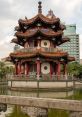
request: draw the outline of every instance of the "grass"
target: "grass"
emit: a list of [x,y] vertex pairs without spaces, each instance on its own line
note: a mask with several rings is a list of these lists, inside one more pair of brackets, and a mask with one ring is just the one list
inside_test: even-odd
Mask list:
[[69,117],[69,113],[67,111],[55,109],[49,109],[48,113],[48,117]]
[[13,112],[8,116],[5,117],[30,117],[28,115],[23,113],[20,108],[19,106],[16,106],[13,108]]

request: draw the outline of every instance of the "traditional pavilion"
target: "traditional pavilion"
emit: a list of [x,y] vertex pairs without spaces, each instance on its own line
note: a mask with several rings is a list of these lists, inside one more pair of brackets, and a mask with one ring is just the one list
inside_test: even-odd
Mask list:
[[[21,46],[22,46],[22,48],[10,54],[11,61],[13,62],[15,66],[16,74],[19,75],[23,74],[28,75],[32,73],[35,73],[38,77],[41,75],[50,75],[48,76],[57,75],[62,75],[60,74],[66,75],[67,73],[67,66],[68,62],[73,61],[76,59],[73,57],[69,57],[68,53],[66,52],[65,52],[58,47],[59,45],[64,43],[68,41],[70,41],[70,39],[66,37],[64,37],[63,32],[65,28],[65,26],[61,24],[60,19],[56,17],[53,13],[54,12],[50,10],[47,16],[44,16],[42,13],[42,9],[41,2],[39,2],[38,5],[38,14],[34,17],[31,19],[27,19],[27,17],[26,16],[24,20],[20,19],[19,18],[18,24],[15,28],[16,33],[15,34],[16,38],[12,39],[12,42]],[[61,71],[61,66],[63,66],[63,71]]]

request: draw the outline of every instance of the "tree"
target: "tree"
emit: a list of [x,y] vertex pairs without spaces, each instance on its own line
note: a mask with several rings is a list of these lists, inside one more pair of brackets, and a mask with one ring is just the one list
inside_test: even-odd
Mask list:
[[77,77],[82,76],[82,65],[81,65],[77,62],[73,62],[68,64],[68,69],[67,67],[68,71],[69,74]]
[[68,73],[73,75],[78,76],[79,74],[80,64],[76,62],[73,62],[68,64],[68,68],[66,69],[68,69]]
[[14,68],[11,66],[7,66],[3,63],[5,62],[0,62],[0,78],[5,78],[7,74],[11,74],[14,73]]
[[82,65],[80,65],[79,72],[79,77],[81,80],[82,76]]

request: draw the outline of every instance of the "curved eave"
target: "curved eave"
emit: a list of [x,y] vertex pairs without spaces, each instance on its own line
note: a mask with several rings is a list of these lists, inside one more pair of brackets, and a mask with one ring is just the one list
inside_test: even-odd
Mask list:
[[75,61],[75,57],[68,57],[68,61],[70,62]]
[[48,57],[51,58],[60,57],[64,57],[68,55],[66,52],[52,52],[54,53],[44,52],[39,51],[31,53],[27,53],[21,52],[22,53],[18,52],[16,53],[12,53],[11,52],[10,57],[15,58],[28,58],[38,56]]
[[30,25],[34,23],[38,20],[39,20],[47,24],[51,24],[51,25],[56,23],[60,21],[60,19],[58,18],[53,18],[51,19],[41,14],[39,14],[34,17],[28,20],[28,19],[23,20],[21,19],[19,20],[19,24],[26,25]]
[[31,30],[33,29],[30,30],[30,29],[25,32],[26,33],[21,32],[17,32],[14,34],[18,37],[24,38],[27,37],[27,38],[37,35],[39,33],[44,36],[51,37],[61,36],[63,33],[63,31],[59,30],[61,31],[55,32],[53,30],[40,28],[34,28],[36,29]]
[[18,43],[18,40],[15,38],[11,40],[11,43]]
[[62,37],[62,42],[65,42],[70,41],[70,38],[66,37],[64,37],[63,39]]
[[62,24],[60,24],[60,28],[61,30],[65,30],[66,28],[66,26]]
[[66,42],[70,41],[70,38],[64,37],[66,38],[62,38],[61,42],[57,45],[60,45]]
[[24,46],[24,42],[19,41],[17,40],[19,39],[15,38],[11,40],[11,43],[13,43],[17,44],[21,46]]

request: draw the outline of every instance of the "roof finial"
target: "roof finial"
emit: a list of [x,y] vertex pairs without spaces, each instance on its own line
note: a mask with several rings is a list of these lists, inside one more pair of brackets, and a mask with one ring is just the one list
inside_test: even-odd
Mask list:
[[41,7],[42,2],[40,1],[37,3],[39,4],[38,9],[38,13],[40,13],[41,15],[42,11],[42,5]]

